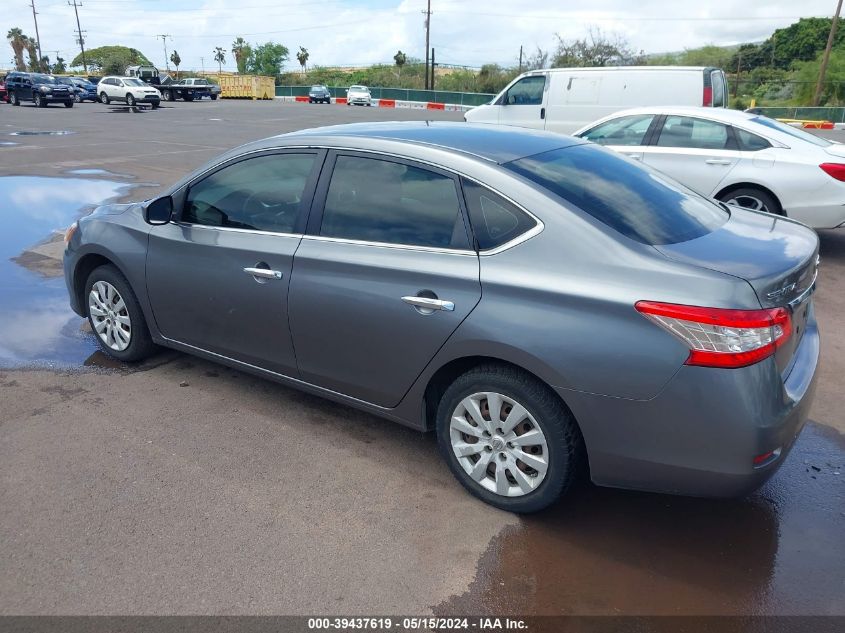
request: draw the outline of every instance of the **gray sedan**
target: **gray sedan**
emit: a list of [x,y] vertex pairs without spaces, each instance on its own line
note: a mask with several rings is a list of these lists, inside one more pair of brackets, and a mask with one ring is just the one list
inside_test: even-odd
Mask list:
[[64,264],[72,309],[88,318],[104,350],[121,361],[138,361],[162,345],[214,360],[436,434],[449,469],[473,495],[514,513],[537,511],[559,499],[584,467],[599,485],[707,496],[740,495],[760,485],[779,467],[804,424],[812,399],[820,343],[812,301],[818,258],[816,233],[789,219],[719,205],[622,156],[582,140],[515,128],[438,123],[390,123],[326,127],[273,137],[232,150],[148,202],[102,206],[69,229]]

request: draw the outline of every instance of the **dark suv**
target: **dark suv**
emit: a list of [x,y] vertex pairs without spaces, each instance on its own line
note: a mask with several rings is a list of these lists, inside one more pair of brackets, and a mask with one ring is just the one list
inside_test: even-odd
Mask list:
[[19,105],[24,101],[32,101],[37,107],[46,107],[49,103],[56,102],[62,103],[69,108],[74,106],[74,92],[70,86],[60,84],[52,75],[36,73],[12,72],[7,75],[6,82],[6,88],[9,96],[9,100],[12,105]]

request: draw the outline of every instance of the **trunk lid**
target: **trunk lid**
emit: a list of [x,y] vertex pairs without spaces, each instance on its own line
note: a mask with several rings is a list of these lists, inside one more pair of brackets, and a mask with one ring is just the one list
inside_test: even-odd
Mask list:
[[818,264],[819,241],[815,232],[801,224],[772,215],[733,208],[729,220],[720,228],[704,236],[681,243],[655,246],[667,258],[745,279],[752,286],[763,308],[786,307],[792,312],[792,335],[778,350],[776,357],[777,364],[782,371],[789,366],[789,362],[802,337],[809,312],[811,289],[815,282]]

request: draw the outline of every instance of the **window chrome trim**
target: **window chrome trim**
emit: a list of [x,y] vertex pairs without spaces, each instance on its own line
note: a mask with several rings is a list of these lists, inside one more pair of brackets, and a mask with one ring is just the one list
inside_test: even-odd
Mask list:
[[256,229],[245,229],[234,227],[220,227],[181,221],[175,221],[171,220],[169,224],[185,228],[195,228],[209,230],[250,234],[281,237],[302,238],[304,234],[298,233],[291,233],[267,231]]
[[378,247],[436,253],[469,256],[478,256],[477,252],[471,249],[457,249],[404,244],[390,243],[369,241],[335,237],[305,234],[303,240],[326,242],[373,247]]

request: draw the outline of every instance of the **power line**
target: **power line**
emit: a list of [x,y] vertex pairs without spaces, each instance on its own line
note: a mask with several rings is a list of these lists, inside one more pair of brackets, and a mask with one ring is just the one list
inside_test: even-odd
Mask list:
[[[72,6],[74,7],[77,25],[77,41],[80,46],[84,71],[87,76],[88,71],[84,46],[84,41],[83,32],[81,28],[78,12],[78,6],[82,6],[81,2],[77,3],[77,0],[73,0]],[[72,3],[68,1],[68,6]]]

